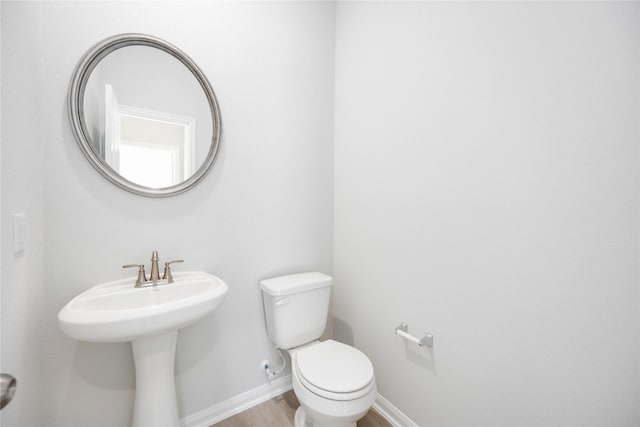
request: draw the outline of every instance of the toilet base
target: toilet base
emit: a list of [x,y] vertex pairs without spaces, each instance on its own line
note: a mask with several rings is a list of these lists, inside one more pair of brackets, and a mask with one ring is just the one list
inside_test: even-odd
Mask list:
[[307,415],[302,406],[299,406],[295,413],[294,422],[294,427],[357,427],[357,422],[339,423],[323,423],[315,422]]
[[295,413],[294,420],[294,427],[311,427],[307,424],[306,419],[306,414],[302,406],[299,406]]

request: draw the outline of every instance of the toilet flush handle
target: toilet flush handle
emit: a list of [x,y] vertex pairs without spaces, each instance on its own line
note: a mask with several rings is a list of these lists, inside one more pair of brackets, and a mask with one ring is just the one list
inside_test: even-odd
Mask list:
[[274,304],[276,307],[280,307],[287,304],[288,297],[286,296],[276,299]]

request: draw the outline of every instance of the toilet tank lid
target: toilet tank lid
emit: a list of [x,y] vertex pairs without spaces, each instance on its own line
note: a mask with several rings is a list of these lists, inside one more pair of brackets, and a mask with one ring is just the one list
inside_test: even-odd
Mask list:
[[333,281],[332,277],[320,272],[307,272],[277,277],[260,281],[260,288],[269,295],[276,296],[288,295],[295,293],[324,287],[332,285]]

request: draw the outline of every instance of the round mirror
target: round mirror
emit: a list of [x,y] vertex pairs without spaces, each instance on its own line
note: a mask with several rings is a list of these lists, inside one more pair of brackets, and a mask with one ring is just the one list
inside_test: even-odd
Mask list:
[[185,191],[200,181],[213,165],[218,148],[220,136],[220,116],[217,102],[210,84],[203,73],[189,57],[171,44],[152,36],[140,34],[123,34],[103,40],[91,48],[78,63],[71,81],[69,93],[69,114],[76,139],[83,152],[97,170],[113,183],[128,191],[141,195],[155,197],[171,196]]

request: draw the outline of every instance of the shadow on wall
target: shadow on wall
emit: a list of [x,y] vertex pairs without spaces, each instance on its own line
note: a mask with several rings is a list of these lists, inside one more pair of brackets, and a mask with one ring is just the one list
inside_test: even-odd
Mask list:
[[435,354],[434,347],[419,346],[404,339],[405,355],[405,359],[423,368],[434,375],[437,373],[436,368]]
[[[80,342],[75,343],[75,351],[73,363],[73,371],[78,374],[78,379],[99,389],[114,390],[125,390],[133,392],[135,387],[133,358],[130,343],[98,343]],[[122,362],[118,365],[113,363],[113,359]],[[96,365],[101,366],[101,369],[95,369]]]
[[334,316],[331,318],[331,322],[333,335],[333,339],[339,342],[355,347],[354,340],[353,330],[349,324],[343,320]]
[[[86,425],[86,420],[99,419],[92,425],[96,427],[130,423],[129,415],[121,414],[132,414],[133,408],[135,386],[133,357],[130,343],[90,343],[81,341],[69,344],[75,347],[72,351],[73,355],[72,373],[69,378],[66,390],[59,390],[60,396],[55,396],[58,414],[63,419],[65,425]],[[114,406],[120,408],[117,412],[112,411]],[[116,359],[120,363],[112,363]]]

